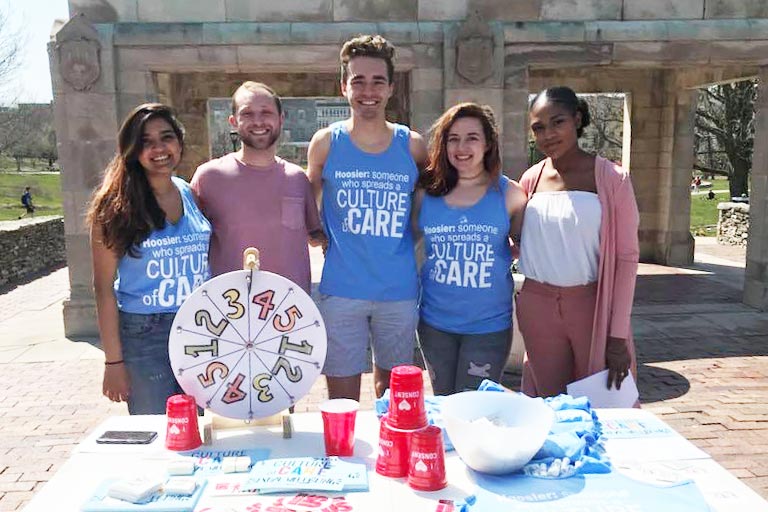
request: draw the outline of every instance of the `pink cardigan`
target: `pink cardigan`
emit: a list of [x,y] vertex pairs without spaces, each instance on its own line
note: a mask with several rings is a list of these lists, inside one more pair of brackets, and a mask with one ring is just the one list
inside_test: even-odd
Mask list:
[[[600,250],[598,276],[598,287],[589,362],[589,375],[605,370],[605,350],[608,336],[625,339],[632,358],[632,373],[637,378],[635,354],[630,321],[639,257],[639,246],[638,237],[639,215],[631,181],[628,172],[618,165],[597,155],[595,163],[596,186],[602,210],[600,234]],[[523,175],[520,182],[530,200],[544,168],[542,161],[529,168]]]

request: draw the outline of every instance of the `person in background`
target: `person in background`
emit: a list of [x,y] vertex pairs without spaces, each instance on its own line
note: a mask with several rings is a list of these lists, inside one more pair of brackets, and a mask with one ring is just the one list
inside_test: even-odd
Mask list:
[[25,209],[25,213],[18,217],[20,219],[28,215],[33,216],[35,211],[35,207],[32,200],[31,190],[29,186],[26,186],[23,193],[21,197],[21,201],[22,205]]
[[202,164],[193,175],[191,185],[203,211],[212,224],[213,232],[210,251],[212,272],[214,276],[227,272],[242,269],[243,251],[250,245],[260,250],[260,268],[283,276],[295,282],[309,294],[311,283],[308,243],[319,245],[324,239],[316,203],[307,176],[301,167],[276,156],[284,118],[281,100],[274,90],[262,83],[248,81],[239,86],[232,98],[232,113],[228,122],[238,132],[241,142],[240,150]]
[[520,218],[527,198],[519,184],[502,175],[497,126],[491,108],[473,103],[462,103],[447,110],[433,125],[427,166],[419,181],[414,203],[414,231],[424,239],[424,263],[421,269],[422,292],[418,333],[424,352],[435,394],[445,395],[477,387],[484,378],[500,381],[511,345],[512,299],[514,286],[510,272],[512,257],[510,244],[511,218]]
[[105,356],[103,392],[111,401],[126,401],[130,414],[165,414],[167,397],[182,392],[171,369],[168,352],[168,339],[174,316],[186,297],[209,277],[208,252],[211,227],[195,203],[190,186],[173,174],[182,159],[184,133],[183,128],[169,107],[155,102],[137,106],[123,122],[118,134],[118,151],[106,169],[103,184],[94,192],[87,218],[90,230],[94,283],[100,337]]
[[520,268],[526,279],[517,300],[519,327],[524,339],[527,353],[522,382],[523,391],[530,396],[550,396],[565,392],[568,383],[608,369],[607,387],[619,387],[632,368],[634,376],[634,348],[631,334],[630,319],[639,256],[638,233],[639,215],[629,174],[617,164],[579,149],[578,140],[590,120],[587,104],[568,87],[552,87],[541,92],[532,99],[529,111],[530,126],[537,148],[547,157],[527,170],[520,181],[529,199],[525,210],[520,251]]
[[322,202],[322,215],[329,240],[320,288],[321,295],[318,306],[325,320],[328,333],[328,350],[323,372],[326,376],[330,398],[359,399],[361,375],[368,365],[367,350],[370,341],[373,349],[375,393],[380,397],[389,386],[390,370],[396,365],[412,363],[418,314],[416,305],[418,284],[410,217],[412,197],[421,163],[426,159],[426,147],[420,135],[405,126],[388,122],[386,118],[386,105],[394,90],[394,47],[380,35],[362,35],[347,41],[341,49],[341,91],[350,104],[351,117],[318,131],[311,140],[308,153],[309,176],[318,200]]

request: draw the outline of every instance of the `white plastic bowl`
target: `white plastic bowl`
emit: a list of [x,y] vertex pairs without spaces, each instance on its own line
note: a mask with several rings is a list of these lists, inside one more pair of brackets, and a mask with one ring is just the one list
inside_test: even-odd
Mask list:
[[[515,471],[526,465],[542,446],[551,428],[554,418],[554,411],[539,398],[534,399],[517,393],[482,391],[466,391],[446,397],[442,404],[442,417],[450,439],[462,460],[472,469],[489,474],[503,474]],[[496,419],[506,426],[500,427],[486,421],[475,422],[480,418]]]

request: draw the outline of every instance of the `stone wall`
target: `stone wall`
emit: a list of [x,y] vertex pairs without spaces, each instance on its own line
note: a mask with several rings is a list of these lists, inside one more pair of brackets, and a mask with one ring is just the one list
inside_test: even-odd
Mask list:
[[463,20],[470,12],[477,11],[486,18],[517,21],[640,20],[702,20],[768,18],[768,4],[754,0],[520,0],[513,2],[486,0],[287,0],[279,2],[268,0],[211,0],[195,2],[183,0],[69,0],[70,13],[83,12],[96,22],[175,22],[218,21],[245,22],[249,21],[278,22],[288,19],[304,22],[417,21],[442,21]]
[[719,211],[717,229],[717,243],[724,245],[747,246],[749,228],[750,208],[749,204],[726,202],[719,203],[717,207]]
[[5,222],[0,225],[0,286],[14,283],[33,273],[59,266],[66,262],[64,237],[64,225],[63,218],[59,216],[47,216],[31,219],[26,219],[16,222]]

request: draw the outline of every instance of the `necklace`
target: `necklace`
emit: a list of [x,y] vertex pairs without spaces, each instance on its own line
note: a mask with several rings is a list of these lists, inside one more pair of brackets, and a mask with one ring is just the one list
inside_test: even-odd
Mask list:
[[458,179],[462,181],[471,181],[476,179],[483,175],[486,172],[483,168],[481,171],[480,171],[476,174],[472,176],[462,177],[464,176],[459,176]]

